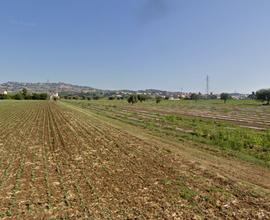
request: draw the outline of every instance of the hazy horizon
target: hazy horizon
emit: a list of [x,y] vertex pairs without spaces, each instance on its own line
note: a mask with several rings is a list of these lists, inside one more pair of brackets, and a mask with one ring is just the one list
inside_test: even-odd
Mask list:
[[22,1],[16,0],[0,2],[0,50],[0,84],[8,81],[29,82],[62,82],[102,89],[110,89],[114,90],[123,89],[137,90],[150,88],[171,91],[191,91],[204,93],[206,89],[206,75],[210,76],[210,91],[218,93],[223,92],[232,92],[249,93],[256,90],[269,87],[270,77],[270,64],[268,60],[270,53],[270,43],[269,14],[270,2],[265,0],[260,1],[242,0],[237,1],[229,0],[214,1],[210,0],[202,1],[191,0],[187,1],[170,0],[102,1],[94,0],[90,2],[82,0],[74,1],[54,1],[50,0],[42,2],[31,0]]
[[[78,84],[69,82],[61,81],[45,81],[47,82],[39,81],[32,82],[28,81],[11,81],[1,82],[0,80],[0,84],[9,83],[23,83],[21,84],[28,83],[60,83],[69,84],[75,86],[87,87],[95,89],[106,90],[114,91],[127,90],[133,91],[150,90],[157,90],[171,92],[176,92],[191,93],[195,92],[199,93],[206,94],[206,91],[201,91],[183,90],[170,90],[155,88],[147,88],[137,89],[121,88],[117,89],[103,88],[98,88],[94,86],[82,84]],[[219,94],[224,92],[227,93],[231,93],[250,94],[253,92],[256,92],[256,90],[253,90],[249,92],[227,91],[215,92],[212,93],[217,94]],[[263,88],[261,89],[265,89],[267,88]]]

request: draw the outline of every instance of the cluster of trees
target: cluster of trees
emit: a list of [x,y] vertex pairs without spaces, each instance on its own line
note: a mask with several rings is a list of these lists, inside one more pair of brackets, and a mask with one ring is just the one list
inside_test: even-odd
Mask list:
[[[68,99],[73,100],[71,99],[76,100],[90,100],[94,98],[87,96],[70,95],[67,96],[62,96],[60,97],[64,99]],[[97,100],[100,98],[98,97],[95,99]]]
[[61,92],[60,91],[59,95],[62,99],[66,99],[81,100],[98,100],[102,98],[106,97],[104,93],[100,92],[78,93]]
[[[152,99],[150,96],[140,94],[136,95],[138,94],[133,94],[129,96],[127,100],[129,104],[130,103],[133,104],[139,102],[137,101],[142,102],[143,102],[147,100]],[[155,98],[156,102],[157,103],[161,102],[162,98],[163,97],[158,96]]]
[[[139,95],[133,94],[128,97],[127,101],[132,104],[136,103],[140,101],[141,102],[145,101],[149,99],[153,99],[153,98],[143,95]],[[189,98],[187,98],[185,99],[191,100],[208,99],[217,99],[217,96],[212,94],[208,95],[208,98],[206,98],[200,93],[192,93]],[[226,103],[228,99],[232,99],[232,97],[227,93],[222,93],[220,97],[223,101],[224,99],[224,103]],[[160,96],[156,96],[155,99],[156,103],[160,103],[163,99],[167,100],[170,98],[166,97],[164,98]]]
[[190,96],[190,97],[184,99],[194,100],[205,99],[218,99],[217,95],[216,95],[212,93],[211,93],[208,95],[204,95],[199,92],[200,93],[192,93]]
[[125,98],[122,96],[110,96],[109,95],[108,100],[122,100]]
[[[97,100],[102,98],[106,98],[109,100],[120,100],[124,99],[128,101],[129,103],[133,104],[138,102],[142,102],[150,99],[155,100],[157,104],[158,103],[162,101],[164,99],[169,99],[169,97],[165,97],[165,98],[158,96],[154,98],[148,95],[140,94],[125,95],[121,96],[117,96],[117,93],[106,93],[97,92],[93,93],[88,93],[66,94],[60,94],[61,98],[68,99],[73,99],[78,100],[76,99],[89,100]],[[269,105],[270,103],[270,89],[262,89],[256,92],[251,92],[253,93],[246,98],[250,99],[254,99],[263,101],[264,103]],[[25,90],[20,93],[12,95],[14,99],[47,99],[47,94],[36,94],[34,93],[30,95],[25,93]],[[192,93],[190,96],[185,98],[186,99],[192,100],[207,99],[218,99],[217,95],[211,93],[207,96],[200,93]],[[221,93],[220,95],[220,99],[224,101],[225,104],[229,99],[232,99],[232,96],[228,93]],[[2,96],[1,98],[3,98],[3,94]]]
[[0,99],[7,99],[24,100],[44,100],[48,99],[48,94],[46,93],[28,93],[27,89],[24,88],[23,90],[17,93],[7,94],[2,94],[0,95]]
[[270,89],[260,89],[262,90],[258,90],[256,93],[256,97],[257,99],[263,101],[261,102],[265,102],[268,106],[270,103]]

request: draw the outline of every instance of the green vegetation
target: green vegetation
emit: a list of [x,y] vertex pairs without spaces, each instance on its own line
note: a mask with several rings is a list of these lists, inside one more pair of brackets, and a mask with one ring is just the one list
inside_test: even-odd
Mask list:
[[230,100],[231,98],[231,96],[227,93],[221,93],[220,95],[220,99],[224,101],[225,104],[229,98]]
[[256,92],[256,97],[257,99],[263,101],[264,103],[265,101],[268,106],[270,103],[270,89],[262,89]]
[[0,99],[7,99],[24,100],[44,100],[48,99],[48,94],[46,93],[29,93],[26,88],[22,89],[23,90],[19,92],[14,94],[15,93],[7,94],[0,94]]
[[157,104],[161,102],[162,98],[159,96],[157,97],[156,98],[156,102]]
[[127,101],[129,101],[127,102],[133,104],[138,102],[138,98],[137,95],[133,95],[129,96],[129,97]]
[[[236,156],[246,160],[257,162],[270,166],[270,130],[266,128],[258,130],[242,126],[237,122],[233,123],[225,118],[223,120],[219,120],[212,118],[207,118],[170,112],[167,111],[181,111],[189,113],[196,110],[200,113],[207,110],[208,114],[215,114],[219,113],[222,116],[236,112],[242,117],[248,120],[248,116],[254,118],[254,112],[262,111],[262,114],[270,112],[267,108],[263,108],[260,103],[254,100],[243,100],[239,101],[233,100],[225,105],[221,100],[203,100],[193,101],[189,100],[173,101],[169,101],[165,100],[157,106],[154,101],[149,101],[142,103],[138,103],[132,106],[122,101],[110,101],[100,100],[93,102],[78,101],[76,102],[68,102],[88,109],[95,113],[143,128],[150,132],[154,132],[160,136],[168,137],[169,136],[179,141],[183,141],[187,140],[203,144],[198,146],[208,150],[219,150],[230,155]],[[254,119],[259,121],[259,118]]]

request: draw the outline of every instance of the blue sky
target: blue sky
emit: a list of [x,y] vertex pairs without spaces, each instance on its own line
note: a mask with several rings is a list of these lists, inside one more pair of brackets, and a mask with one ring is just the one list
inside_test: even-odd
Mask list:
[[106,89],[138,89],[155,88],[176,91],[198,91],[205,92],[205,80],[207,73],[210,77],[210,90],[216,92],[249,92],[261,88],[270,87],[270,0],[136,0],[5,0],[0,0],[0,82],[13,81],[27,81],[31,82],[44,81],[56,82],[60,81]]

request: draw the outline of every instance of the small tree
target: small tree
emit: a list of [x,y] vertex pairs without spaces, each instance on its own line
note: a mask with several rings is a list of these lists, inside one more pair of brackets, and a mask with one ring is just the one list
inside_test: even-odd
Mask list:
[[270,89],[262,89],[256,92],[256,98],[259,100],[264,101],[262,102],[266,101],[266,104],[269,105],[270,103]]
[[248,99],[256,99],[256,94],[253,90],[252,94],[248,95]]
[[229,94],[227,93],[221,93],[220,95],[220,99],[224,101],[225,104],[229,98],[230,99],[231,98]]
[[137,95],[138,100],[141,102],[146,101],[146,96],[144,95],[138,94],[140,95]]
[[110,96],[109,95],[108,100],[114,100],[115,98],[115,96]]
[[99,100],[101,97],[98,95],[94,95],[93,98],[93,100]]
[[193,93],[190,95],[190,99],[193,100],[197,101],[199,99],[199,95],[195,93]]
[[129,103],[133,104],[138,102],[138,98],[137,95],[130,95],[128,99],[128,103]]
[[156,98],[156,102],[157,104],[161,102],[162,101],[162,97],[158,96]]
[[28,92],[26,88],[23,88],[22,91],[22,96],[26,99]]

